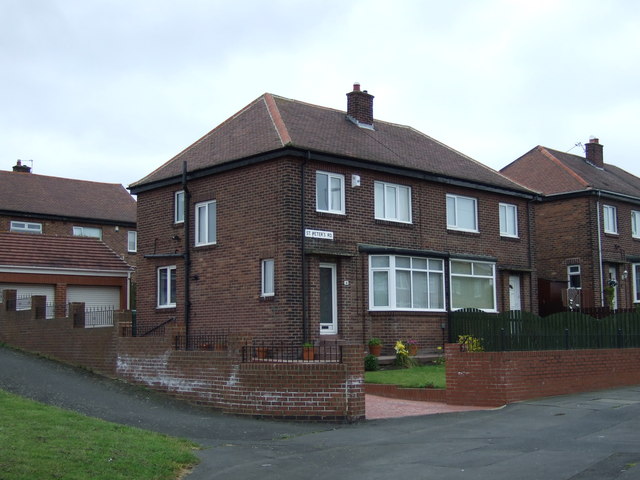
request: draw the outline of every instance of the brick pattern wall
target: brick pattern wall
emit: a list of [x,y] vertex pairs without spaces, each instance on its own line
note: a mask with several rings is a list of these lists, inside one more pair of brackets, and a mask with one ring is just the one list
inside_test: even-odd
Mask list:
[[[304,165],[305,189],[305,228],[334,232],[334,240],[305,239],[307,270],[307,307],[311,339],[319,341],[319,316],[318,269],[321,262],[336,263],[338,275],[338,339],[350,343],[363,343],[373,336],[381,336],[388,345],[400,338],[418,338],[426,349],[441,345],[441,325],[445,314],[370,313],[368,302],[368,255],[357,250],[359,244],[497,257],[498,310],[508,309],[508,272],[514,271],[521,276],[523,309],[536,311],[535,290],[537,283],[529,253],[532,231],[528,224],[530,209],[526,200],[451,186],[345,166],[309,161]],[[302,341],[303,329],[300,187],[301,165],[299,159],[281,158],[272,161],[233,170],[188,182],[192,196],[190,214],[193,221],[193,204],[209,200],[217,200],[217,245],[191,248],[191,332],[224,333],[236,331],[240,326],[264,341]],[[150,328],[173,316],[182,321],[184,314],[184,272],[181,258],[142,258],[144,255],[183,253],[183,225],[173,224],[174,193],[183,189],[180,184],[139,194],[138,320],[143,328]],[[410,186],[412,190],[412,224],[375,220],[374,215],[374,180]],[[446,229],[446,193],[467,195],[478,199],[479,233],[455,232]],[[340,174],[345,176],[345,215],[316,212],[316,170]],[[156,309],[156,268],[166,265],[177,265],[177,307],[173,309]],[[519,239],[504,238],[499,235],[499,202],[517,204]],[[275,297],[260,298],[260,260],[275,258]],[[352,174],[360,175],[361,187],[351,187]],[[194,229],[192,224],[189,236],[193,245]]]
[[446,349],[446,401],[451,404],[487,406],[499,406],[522,400],[640,384],[640,371],[637,367],[640,361],[640,349],[616,349],[514,352],[461,352],[458,344],[447,344]]

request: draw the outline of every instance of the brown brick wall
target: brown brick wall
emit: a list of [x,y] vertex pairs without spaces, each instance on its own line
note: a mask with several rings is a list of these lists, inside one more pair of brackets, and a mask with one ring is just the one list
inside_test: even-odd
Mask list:
[[[507,202],[517,204],[519,211],[519,239],[506,239],[499,236],[498,203],[506,200],[499,195],[343,166],[310,161],[305,166],[305,228],[334,232],[334,241],[305,239],[308,254],[307,303],[310,330],[313,338],[318,339],[318,265],[322,262],[336,263],[338,272],[338,296],[339,338],[349,342],[363,343],[369,336],[381,336],[388,342],[403,338],[421,338],[426,348],[441,344],[441,324],[446,315],[385,312],[385,316],[368,312],[368,256],[358,251],[358,243],[403,248],[497,257],[498,309],[509,309],[506,297],[508,273],[514,269],[521,274],[523,309],[535,310],[536,281],[531,281],[533,262],[529,255],[530,229],[527,224],[528,203],[520,198],[507,198]],[[191,332],[232,332],[241,326],[259,338],[292,341],[302,341],[301,248],[300,188],[301,166],[298,159],[280,159],[234,170],[188,182],[192,194],[190,214],[193,220],[193,204],[208,200],[217,200],[217,245],[192,248]],[[183,319],[183,260],[179,258],[149,258],[138,261],[138,310],[140,324],[151,327],[172,316]],[[183,252],[183,226],[173,224],[173,195],[183,187],[176,185],[138,194],[139,256]],[[408,225],[374,219],[374,179],[412,186],[413,223]],[[478,198],[480,232],[476,234],[446,231],[446,195],[450,192]],[[336,215],[316,212],[315,187],[317,170],[344,174],[346,215]],[[176,264],[178,287],[176,310],[156,309],[156,268]],[[260,261],[265,258],[275,258],[275,298],[260,299]],[[361,187],[351,187],[351,174],[360,175]],[[194,232],[192,225],[190,235],[192,245]]]
[[640,349],[566,350],[558,351],[504,352],[461,352],[458,344],[447,344],[446,349],[446,359],[447,403],[463,405],[498,406],[526,399],[583,392],[616,387],[640,384],[640,372],[637,368],[640,358]]

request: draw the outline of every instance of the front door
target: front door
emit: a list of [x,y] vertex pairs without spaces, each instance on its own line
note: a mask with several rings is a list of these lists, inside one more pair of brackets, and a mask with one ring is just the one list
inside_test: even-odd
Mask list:
[[521,302],[520,275],[509,275],[509,306],[510,310],[521,310]]
[[337,326],[337,269],[336,264],[330,263],[320,263],[320,334],[336,334],[338,329]]

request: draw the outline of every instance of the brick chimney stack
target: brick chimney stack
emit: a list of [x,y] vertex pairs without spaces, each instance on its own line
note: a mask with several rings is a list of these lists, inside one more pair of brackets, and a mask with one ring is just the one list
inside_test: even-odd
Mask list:
[[586,161],[590,163],[599,168],[604,168],[603,155],[603,145],[599,144],[599,139],[595,138],[590,138],[589,142],[586,146]]
[[31,167],[24,165],[22,165],[22,160],[18,159],[16,164],[13,168],[14,173],[15,172],[24,173],[31,173]]
[[359,126],[371,128],[373,127],[373,100],[374,96],[371,95],[365,90],[361,92],[359,83],[354,83],[352,92],[347,93],[347,117]]

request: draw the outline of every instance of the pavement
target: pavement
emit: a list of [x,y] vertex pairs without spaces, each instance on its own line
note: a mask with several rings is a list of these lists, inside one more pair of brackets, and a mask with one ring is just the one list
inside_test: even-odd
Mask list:
[[399,404],[393,399],[367,398],[367,414],[375,418],[374,408],[395,410],[393,418],[377,418],[353,425],[332,425],[313,423],[291,423],[241,418],[187,405],[151,391],[95,375],[85,371],[5,348],[0,348],[0,388],[39,401],[107,420],[193,440],[204,447],[197,452],[201,461],[185,480],[234,479],[255,480],[307,478],[383,479],[398,478],[451,480],[465,479],[482,480],[577,480],[640,479],[640,386],[622,388],[521,402],[498,409],[450,412],[442,404],[422,406]]

